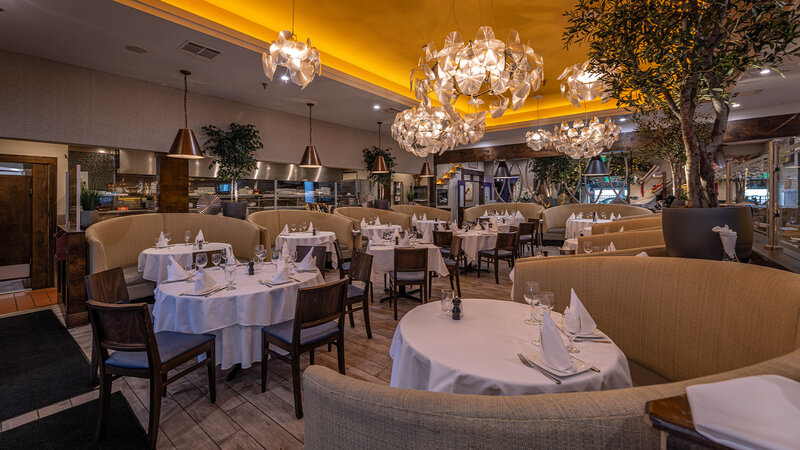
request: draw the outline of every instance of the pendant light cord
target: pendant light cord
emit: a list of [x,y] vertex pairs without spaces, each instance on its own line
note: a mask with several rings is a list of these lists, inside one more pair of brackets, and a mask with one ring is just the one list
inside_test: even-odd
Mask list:
[[184,100],[183,104],[184,108],[184,114],[185,118],[184,125],[184,129],[188,129],[188,118],[187,101],[188,87],[187,78],[187,74],[184,70],[183,77],[184,75]]
[[378,149],[381,149],[381,128],[382,122],[377,122],[378,126],[378,134],[379,142]]
[[292,0],[292,36],[295,36],[294,30],[295,18],[295,0]]
[[312,146],[312,113],[312,109],[313,105],[314,104],[310,103],[308,104],[309,110],[309,146]]

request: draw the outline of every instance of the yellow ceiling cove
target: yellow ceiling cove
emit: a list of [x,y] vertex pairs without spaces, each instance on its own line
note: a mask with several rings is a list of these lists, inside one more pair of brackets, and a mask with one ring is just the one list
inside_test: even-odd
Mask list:
[[[541,119],[582,113],[583,109],[575,108],[560,95],[558,76],[566,66],[585,61],[587,52],[579,48],[563,49],[561,37],[566,21],[561,13],[574,5],[572,0],[491,1],[485,0],[444,1],[430,0],[295,0],[294,31],[299,41],[310,37],[312,44],[321,52],[322,75],[409,105],[414,105],[413,93],[409,88],[409,72],[417,65],[424,43],[433,42],[437,48],[441,48],[447,33],[458,30],[466,41],[474,38],[480,26],[492,26],[499,40],[505,40],[510,30],[518,30],[521,40],[526,41],[544,58],[544,87],[529,96],[524,106],[516,111],[508,111],[499,119],[486,118],[487,128],[513,128],[514,124],[524,125],[536,119],[537,103],[533,96],[542,95],[539,105]],[[281,30],[292,30],[292,0],[115,0],[121,3],[257,51],[265,49]],[[589,109],[614,114],[618,106],[613,102],[602,104],[592,102]],[[260,60],[255,58],[253,70],[261,70]],[[466,102],[459,102],[458,109],[466,113]]]

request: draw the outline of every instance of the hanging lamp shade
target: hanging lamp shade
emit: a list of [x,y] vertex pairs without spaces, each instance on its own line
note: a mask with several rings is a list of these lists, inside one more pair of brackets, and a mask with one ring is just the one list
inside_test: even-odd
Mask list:
[[511,173],[506,161],[500,161],[497,166],[495,170],[493,178],[498,179],[504,179],[511,178]]
[[387,166],[385,160],[382,155],[378,155],[373,164],[371,170],[372,173],[382,174],[385,173],[390,173]]
[[586,169],[585,176],[605,176],[610,174],[607,167],[603,161],[599,156],[596,156],[591,158]]
[[319,156],[315,147],[312,143],[312,130],[311,111],[314,104],[312,103],[307,103],[309,110],[309,145],[305,149],[303,156],[299,164],[299,167],[304,168],[320,168],[322,165]]
[[180,71],[184,78],[184,114],[185,118],[184,127],[178,131],[169,151],[167,156],[176,158],[191,159],[200,159],[204,157],[200,146],[192,130],[188,128],[188,121],[187,98],[188,91],[187,76],[192,73],[184,69]]
[[420,173],[419,176],[423,178],[429,178],[434,176],[434,175],[428,162],[426,161],[423,165]]

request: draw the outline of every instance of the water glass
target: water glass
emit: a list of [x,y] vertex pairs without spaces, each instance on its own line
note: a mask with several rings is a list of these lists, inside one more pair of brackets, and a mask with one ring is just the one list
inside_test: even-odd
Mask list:
[[449,313],[452,309],[452,302],[454,298],[454,294],[453,290],[447,289],[443,289],[441,292],[441,308],[443,313]]
[[541,321],[545,314],[549,314],[553,310],[554,304],[554,294],[551,292],[541,291],[538,296],[539,302],[539,312],[536,317]]
[[215,270],[219,269],[218,268],[217,266],[219,265],[222,259],[222,257],[220,253],[213,253],[211,259],[212,264],[215,266]]
[[523,321],[529,325],[533,325],[535,322],[534,313],[535,315],[535,309],[538,302],[538,293],[540,292],[540,288],[538,283],[533,281],[527,281],[525,287],[523,295],[524,300],[531,306],[531,313],[529,318]]
[[188,247],[189,246],[189,242],[191,238],[192,234],[191,231],[187,230],[184,235],[185,243]]
[[206,253],[199,253],[196,255],[196,259],[195,261],[196,265],[200,268],[205,268],[208,262],[208,258]]
[[234,290],[233,283],[235,276],[236,265],[229,265],[225,267],[225,279],[228,283],[227,291],[228,290]]
[[567,348],[568,352],[573,353],[579,353],[580,351],[574,344],[575,337],[580,330],[571,328],[570,327],[565,314],[561,318],[562,329],[563,329],[569,341]]
[[167,242],[167,246],[169,246],[169,242],[171,241],[171,233],[165,231],[164,236]]
[[583,251],[588,254],[593,252],[593,247],[591,241],[584,241],[583,244]]

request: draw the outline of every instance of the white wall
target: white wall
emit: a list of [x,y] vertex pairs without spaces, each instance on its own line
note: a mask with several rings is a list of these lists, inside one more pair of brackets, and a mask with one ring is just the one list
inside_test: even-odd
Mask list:
[[[183,91],[142,81],[0,50],[0,138],[6,138],[167,152],[178,129],[183,126]],[[202,95],[194,95],[190,92],[188,100],[189,125],[197,134],[203,125],[212,124],[224,127],[232,122],[252,123],[259,129],[265,148],[259,152],[257,159],[285,163],[298,163],[308,142],[308,123],[306,118]],[[313,121],[314,141],[324,165],[339,168],[364,169],[362,149],[377,143],[377,134],[326,122]],[[418,173],[423,161],[398,147],[389,139],[383,139],[393,145],[392,152],[398,164],[395,170],[401,172]]]
[[56,211],[59,218],[65,214],[64,210],[66,186],[66,172],[68,168],[66,156],[68,152],[67,145],[4,139],[0,139],[0,154],[53,157],[58,160],[57,175],[57,198]]

